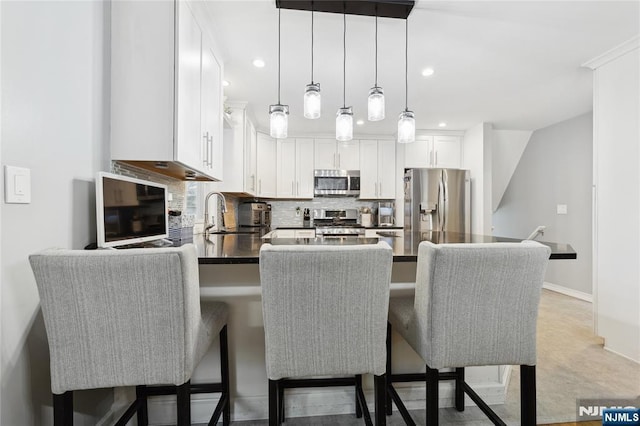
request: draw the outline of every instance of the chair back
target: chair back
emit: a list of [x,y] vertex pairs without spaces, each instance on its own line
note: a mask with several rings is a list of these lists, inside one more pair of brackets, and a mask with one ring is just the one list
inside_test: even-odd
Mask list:
[[385,345],[392,260],[392,251],[388,244],[381,242],[374,245],[324,245],[308,246],[263,244],[260,253],[260,274],[265,335],[267,377],[273,381],[283,378],[325,375],[349,375],[369,373],[380,375],[384,373],[386,352]]
[[551,250],[547,246],[529,240],[519,243],[457,244],[444,244],[436,245],[429,242],[422,242],[419,247],[414,307],[420,327],[424,332],[417,336],[422,354],[430,368],[436,368],[507,364],[520,365],[534,365],[536,360],[536,328],[539,300],[545,272]]
[[50,350],[52,393],[60,394],[69,390],[138,385],[169,384],[180,385],[190,378],[194,365],[193,357],[201,319],[197,257],[193,244],[177,248],[81,251],[83,250],[47,250],[30,256],[29,260],[36,279]]

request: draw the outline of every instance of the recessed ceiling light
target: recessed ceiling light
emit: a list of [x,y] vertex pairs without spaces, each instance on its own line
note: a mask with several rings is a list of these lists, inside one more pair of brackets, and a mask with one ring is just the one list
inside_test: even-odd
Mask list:
[[222,83],[224,87],[228,87],[230,84],[230,82],[226,80],[222,80],[224,81]]
[[426,77],[430,76],[434,74],[434,70],[431,68],[426,68],[422,70],[422,76]]
[[360,119],[361,120],[357,120],[356,124],[362,126],[360,125],[364,125],[364,120]]
[[258,58],[253,60],[253,64],[255,67],[262,68],[266,65],[265,64],[264,60]]
[[447,125],[447,123],[445,122],[441,122],[437,125],[440,127],[446,127]]

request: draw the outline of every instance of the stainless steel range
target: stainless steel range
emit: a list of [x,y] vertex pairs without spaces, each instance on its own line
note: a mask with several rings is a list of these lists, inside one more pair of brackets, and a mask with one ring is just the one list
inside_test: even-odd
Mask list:
[[364,227],[357,223],[358,213],[357,209],[327,210],[329,209],[313,209],[313,220],[316,230],[316,235],[323,237],[364,237],[365,233]]

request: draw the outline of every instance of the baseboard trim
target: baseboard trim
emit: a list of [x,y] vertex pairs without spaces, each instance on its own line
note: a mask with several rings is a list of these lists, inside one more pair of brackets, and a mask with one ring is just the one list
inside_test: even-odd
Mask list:
[[[352,388],[330,388],[326,389],[295,389],[287,390],[286,401],[286,417],[305,417],[354,413],[354,392]],[[246,396],[232,398],[232,421],[260,420],[268,418],[268,396]],[[167,396],[150,397],[148,401],[149,415],[149,424],[153,426],[161,426],[175,424],[176,408],[175,397]],[[409,410],[425,408],[425,384],[414,383],[396,384],[396,390]],[[207,423],[218,401],[217,395],[213,394],[211,396],[197,395],[192,395],[191,410],[192,423]],[[473,388],[489,405],[504,404],[506,392],[504,383],[479,384]],[[453,382],[441,382],[440,387],[440,407],[454,407],[454,393]],[[374,397],[373,390],[364,390],[370,411],[374,412]],[[465,405],[470,406],[475,404],[466,396]],[[394,413],[398,415],[395,409]]]
[[606,338],[605,340],[605,344],[603,347],[603,349],[607,351],[612,353],[629,360],[637,364],[640,364],[640,359],[636,359],[632,358],[629,356],[616,351],[611,349],[610,347],[606,346]]
[[572,289],[559,285],[547,282],[543,282],[543,288],[572,297],[591,303],[593,302],[593,296],[587,293]]

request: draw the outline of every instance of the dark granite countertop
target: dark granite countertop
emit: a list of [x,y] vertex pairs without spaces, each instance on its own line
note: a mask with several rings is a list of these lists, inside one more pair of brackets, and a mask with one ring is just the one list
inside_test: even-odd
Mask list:
[[[274,229],[297,230],[315,229],[315,226],[278,226],[278,227]],[[404,228],[400,226],[370,226],[368,227],[364,227],[364,229],[389,230],[401,230]]]
[[[393,248],[394,262],[415,262],[417,258],[418,246],[421,241],[429,240],[436,244],[443,243],[479,243],[502,242],[518,242],[523,240],[511,238],[448,232],[405,232],[400,236],[373,238],[355,238],[351,237],[333,238],[279,238],[271,240],[264,240],[256,234],[239,234],[213,235],[206,241],[202,235],[195,235],[193,241],[197,248],[200,264],[245,264],[258,263],[259,251],[262,243],[301,245],[336,244],[372,244],[380,240],[385,241]],[[577,255],[572,245],[539,241],[552,249],[551,259],[576,259]]]

